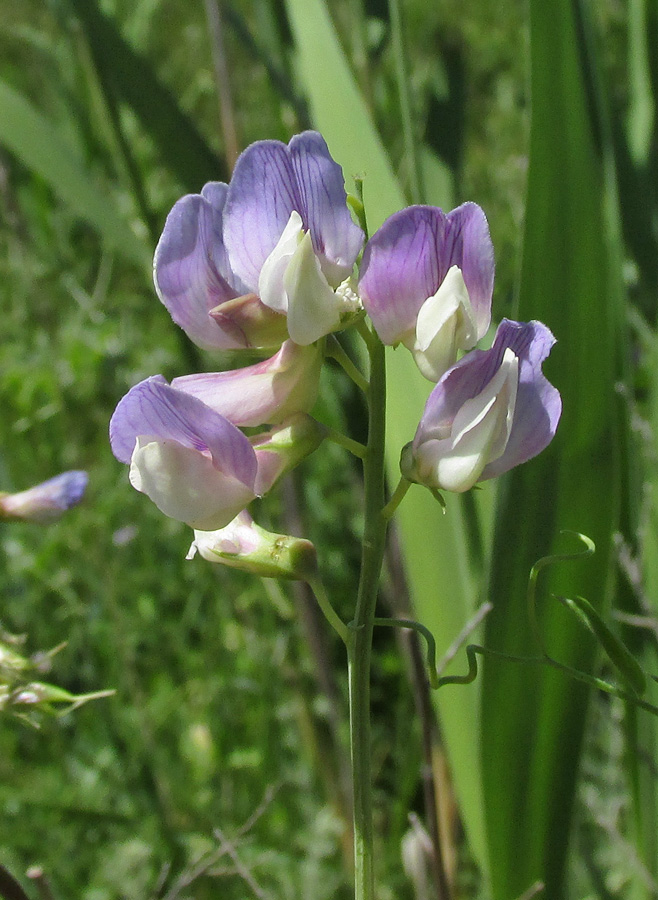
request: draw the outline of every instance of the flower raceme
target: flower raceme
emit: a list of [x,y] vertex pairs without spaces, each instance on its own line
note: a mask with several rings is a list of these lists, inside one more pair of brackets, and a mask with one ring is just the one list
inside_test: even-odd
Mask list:
[[157,293],[174,319],[195,343],[206,349],[234,349],[250,347],[278,347],[288,335],[299,345],[308,345],[336,329],[360,307],[349,281],[365,235],[353,221],[346,202],[342,171],[330,155],[323,137],[311,131],[295,136],[288,145],[270,139],[251,144],[238,158],[230,184],[208,183],[199,195],[189,195],[179,200],[170,213],[155,254],[154,277]]
[[[354,270],[365,237],[351,218],[341,171],[320,134],[309,131],[293,137],[289,144],[265,139],[249,146],[238,159],[230,184],[210,183],[198,194],[182,197],[169,214],[153,260],[156,291],[177,324],[203,349],[276,348],[273,357],[238,370],[182,376],[168,384],[161,375],[139,383],[119,403],[110,424],[111,446],[117,458],[130,465],[130,482],[169,516],[191,525],[199,534],[195,546],[206,558],[233,557],[232,541],[245,559],[262,538],[244,510],[251,500],[267,491],[280,475],[317,447],[327,431],[308,416],[317,395],[326,334],[348,325],[363,306],[383,344],[404,344],[412,353],[421,373],[435,384],[413,441],[402,451],[402,476],[433,488],[461,492],[538,454],[553,437],[562,408],[559,394],[542,375],[541,368],[554,339],[542,324],[502,321],[490,351],[471,350],[490,328],[494,272],[493,249],[485,213],[474,203],[465,203],[447,214],[437,207],[413,206],[392,215],[365,245],[356,295],[353,289]],[[274,427],[249,438],[239,428],[258,428]]]
[[466,203],[447,214],[437,207],[413,206],[393,214],[371,238],[364,251],[359,281],[359,290],[365,307],[381,340],[386,344],[402,343],[411,351],[422,374],[435,383],[456,360],[458,351],[469,350],[486,334],[490,323],[494,273],[494,256],[487,220],[481,208],[473,203]]
[[467,354],[443,375],[430,395],[413,441],[402,450],[401,472],[406,479],[437,489],[459,492],[467,491],[476,483],[499,475],[539,454],[553,438],[561,413],[561,399],[559,393],[542,374],[541,367],[555,341],[549,329],[539,322],[521,323],[503,320],[498,328],[493,345],[489,351],[476,350]]

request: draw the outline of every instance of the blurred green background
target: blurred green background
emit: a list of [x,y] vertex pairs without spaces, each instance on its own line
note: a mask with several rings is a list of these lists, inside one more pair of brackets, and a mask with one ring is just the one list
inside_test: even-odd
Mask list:
[[[462,500],[450,497],[445,517],[429,495],[414,488],[401,509],[382,588],[382,615],[413,609],[445,651],[485,598],[495,605],[477,637],[495,650],[534,653],[524,605],[528,570],[541,555],[574,549],[562,529],[586,532],[598,545],[594,559],[555,567],[540,583],[541,628],[549,649],[560,660],[615,680],[586,631],[550,596],[584,594],[652,672],[656,664],[658,351],[655,326],[658,307],[658,0],[541,0],[428,4],[422,0],[197,0],[3,0],[0,30],[0,490],[19,490],[71,467],[90,471],[84,503],[48,529],[22,523],[1,525],[1,626],[26,638],[29,653],[67,642],[47,677],[75,693],[115,687],[116,694],[61,718],[38,716],[38,729],[5,713],[0,720],[0,860],[35,898],[43,884],[25,877],[29,867],[41,866],[56,900],[350,897],[344,657],[307,594],[184,558],[192,535],[131,489],[107,442],[107,424],[116,403],[133,384],[152,373],[174,376],[237,362],[201,354],[173,324],[151,287],[150,260],[166,215],[179,195],[228,178],[235,153],[257,138],[288,138],[308,126],[321,129],[347,177],[362,175],[370,231],[407,202],[429,202],[447,209],[473,199],[487,211],[496,252],[495,316],[545,320],[559,341],[545,369],[564,397],[564,414],[557,440],[538,460]],[[594,694],[560,674],[489,660],[472,687],[447,687],[428,703],[415,645],[383,629],[376,639],[373,697],[378,889],[381,900],[439,900],[430,848],[438,830],[451,898],[506,900],[535,896],[572,900],[658,897],[655,719],[612,697]],[[359,470],[337,447],[324,447],[257,510],[260,523],[312,538],[336,606],[349,618],[359,560]],[[390,354],[389,449],[393,481],[401,445],[411,438],[428,389],[401,352]],[[326,369],[317,416],[360,438],[365,410],[338,370]],[[461,653],[450,672],[466,671]]]

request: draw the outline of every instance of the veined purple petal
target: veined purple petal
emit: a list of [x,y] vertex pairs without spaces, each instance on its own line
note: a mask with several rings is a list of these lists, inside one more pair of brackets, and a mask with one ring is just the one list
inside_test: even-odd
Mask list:
[[163,376],[154,376],[134,386],[118,405],[110,422],[110,441],[114,454],[121,462],[130,463],[137,438],[150,438],[156,441],[172,441],[201,453],[209,453],[216,468],[241,482],[250,488],[254,487],[257,471],[257,460],[250,442],[237,427],[198,399],[168,385]]
[[300,214],[305,232],[310,230],[314,249],[320,258],[326,276],[336,284],[349,274],[360,249],[363,238],[362,232],[352,221],[347,207],[341,169],[332,159],[323,138],[315,132],[306,132],[293,138],[289,146],[277,141],[270,140],[257,142],[246,149],[238,159],[229,187],[224,215],[224,239],[234,270],[251,290],[257,292],[259,275],[264,262],[277,244],[294,210]]
[[489,325],[494,273],[493,248],[485,215],[475,203],[465,203],[446,215],[440,208],[425,206],[412,206],[392,215],[371,238],[365,248],[359,284],[359,289],[364,305],[384,343],[393,344],[414,330],[419,310],[425,301],[436,293],[451,266],[456,265],[461,269],[472,306],[479,336],[485,333]]
[[[349,275],[363,243],[364,236],[362,230],[353,221],[347,205],[342,168],[333,160],[323,137],[317,132],[307,131],[292,138],[289,147],[293,165],[298,181],[303,207],[300,211],[306,228],[310,231],[314,250],[319,257],[326,275],[334,286]],[[333,276],[326,268],[325,262],[342,271]]]
[[222,214],[226,197],[227,186],[222,183],[209,183],[203,189],[202,193],[183,197],[173,207],[166,221],[154,258],[154,280],[158,295],[175,321],[197,345],[205,349],[233,349],[249,346],[240,329],[225,321],[221,328],[208,312],[224,302],[248,292],[244,284],[232,273],[222,235]]
[[279,141],[265,140],[250,145],[238,158],[229,187],[224,216],[224,239],[234,269],[251,291],[257,292],[259,274],[264,262],[276,245],[294,209],[301,213],[302,202],[288,147]]
[[510,348],[519,359],[519,382],[510,436],[504,451],[499,458],[486,465],[479,480],[492,478],[529,459],[541,452],[553,438],[561,413],[561,399],[559,393],[542,374],[541,367],[555,341],[549,329],[540,322],[520,323],[504,319],[499,326],[492,348],[487,351],[473,351],[467,354],[442,377],[430,395],[413,442],[414,450],[426,441],[443,439],[464,403],[480,394],[499,370],[506,348]]
[[216,373],[205,373],[174,378],[171,387],[196,397],[237,426],[257,426],[265,424],[276,424],[296,412],[309,412],[317,396],[323,352],[316,346],[301,347],[287,340],[276,355],[269,359],[241,369]]

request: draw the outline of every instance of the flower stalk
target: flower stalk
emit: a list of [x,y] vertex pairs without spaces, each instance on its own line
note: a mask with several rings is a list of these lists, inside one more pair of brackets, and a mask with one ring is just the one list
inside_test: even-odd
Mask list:
[[372,638],[379,581],[385,546],[387,521],[382,514],[385,503],[385,416],[386,394],[384,345],[371,332],[368,347],[370,362],[369,411],[368,443],[364,465],[365,520],[360,579],[355,616],[351,626],[348,654],[351,752],[352,766],[355,867],[355,900],[373,900],[374,894],[372,786],[371,782],[370,681]]

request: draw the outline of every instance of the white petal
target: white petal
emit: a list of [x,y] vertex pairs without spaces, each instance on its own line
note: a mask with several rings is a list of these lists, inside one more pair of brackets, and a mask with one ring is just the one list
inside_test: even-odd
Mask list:
[[286,269],[298,246],[303,235],[301,217],[297,211],[293,210],[286,226],[277,244],[264,262],[259,276],[258,293],[263,304],[273,310],[282,313],[286,313],[288,309],[288,300],[284,286],[284,277]]
[[235,555],[253,552],[258,547],[259,539],[252,519],[247,510],[242,510],[226,527],[212,531],[194,530],[195,538],[185,559],[192,559],[197,552],[206,560],[215,563],[220,562],[219,553]]
[[200,530],[212,530],[225,527],[255,496],[248,486],[236,479],[226,475],[214,467],[209,456],[171,441],[148,441],[138,438],[132,457],[129,477],[132,485],[139,491],[146,494],[164,514]]
[[319,262],[313,250],[310,233],[306,233],[285,270],[284,285],[288,298],[288,331],[292,340],[299,345],[308,345],[337,328],[340,323],[341,300],[329,285],[323,273]]
[[477,326],[474,313],[461,270],[456,266],[452,266],[435,294],[424,302],[417,316],[415,340],[412,349],[416,362],[422,374],[430,380],[437,381],[456,360],[458,351],[471,349],[478,340]]

